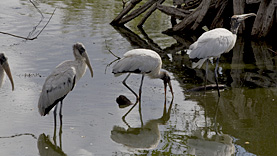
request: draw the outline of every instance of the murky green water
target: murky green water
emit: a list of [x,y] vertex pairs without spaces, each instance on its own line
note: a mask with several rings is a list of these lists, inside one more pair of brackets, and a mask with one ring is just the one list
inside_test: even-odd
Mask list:
[[[156,11],[146,23],[143,30],[136,29],[136,24],[140,21],[141,17],[127,24],[128,28],[118,28],[110,26],[109,22],[122,10],[121,0],[114,1],[88,0],[47,1],[41,0],[36,3],[45,17],[42,22],[36,29],[35,34],[39,31],[47,21],[56,7],[57,9],[50,23],[38,38],[32,41],[25,41],[5,35],[0,35],[1,41],[1,51],[5,52],[8,57],[15,83],[16,90],[12,92],[8,79],[0,90],[0,155],[24,155],[28,156],[47,155],[127,155],[132,154],[165,155],[177,154],[196,155],[271,155],[277,154],[276,133],[277,114],[276,63],[277,57],[266,48],[273,48],[263,41],[255,42],[240,37],[234,49],[229,53],[221,57],[220,62],[223,72],[219,80],[221,84],[226,84],[228,88],[221,92],[222,96],[218,99],[217,92],[209,91],[204,97],[202,92],[187,92],[188,89],[203,85],[204,77],[204,69],[191,69],[188,56],[175,54],[188,47],[195,40],[197,36],[168,36],[160,33],[170,27],[169,17]],[[134,97],[121,83],[124,77],[114,77],[109,66],[105,74],[105,67],[115,58],[108,52],[107,47],[120,57],[128,50],[140,47],[153,49],[159,52],[164,62],[163,68],[168,71],[173,78],[172,86],[176,95],[172,103],[170,93],[164,102],[163,83],[159,80],[145,78],[140,111],[138,106],[127,116],[125,123],[121,118],[130,108],[119,109],[115,100],[119,95],[125,95],[133,101]],[[40,116],[37,109],[39,94],[46,77],[56,65],[65,60],[73,59],[72,46],[77,40],[85,45],[92,63],[95,75],[92,79],[89,73],[85,74],[71,93],[64,99],[63,116],[63,126],[54,130],[52,113],[44,118]],[[27,36],[42,17],[28,0],[12,0],[0,3],[1,31]],[[139,89],[140,76],[134,75],[129,78],[127,83],[135,90]],[[214,83],[212,71],[214,66],[210,66],[209,83]]]

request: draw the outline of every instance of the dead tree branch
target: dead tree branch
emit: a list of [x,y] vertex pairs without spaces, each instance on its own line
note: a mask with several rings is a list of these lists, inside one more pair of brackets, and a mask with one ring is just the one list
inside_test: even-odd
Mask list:
[[0,31],[0,35],[1,34],[12,36],[14,37],[23,39],[28,40],[34,40],[38,38],[38,37],[46,27],[49,23],[53,16],[56,10],[56,8],[55,8],[46,24],[43,27],[38,33],[35,37],[30,37],[35,31],[37,28],[41,23],[44,18],[43,14],[42,13],[31,0],[30,1],[33,5],[38,11],[41,15],[42,16],[41,19],[38,24],[34,27],[33,28],[33,29],[29,34],[27,37],[25,37],[9,33]]

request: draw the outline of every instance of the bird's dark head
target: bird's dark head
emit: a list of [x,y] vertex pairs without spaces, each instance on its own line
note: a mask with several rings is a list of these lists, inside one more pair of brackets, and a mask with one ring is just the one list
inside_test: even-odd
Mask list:
[[82,55],[85,51],[86,53],[85,46],[81,43],[77,42],[77,43],[73,45],[74,56],[75,55]]
[[91,77],[93,77],[93,72],[90,62],[89,58],[84,45],[81,43],[77,42],[77,43],[73,45],[73,52],[76,59],[79,59],[84,60],[88,67],[91,73]]
[[255,13],[249,13],[249,14],[233,15],[231,18],[231,31],[235,34],[237,33],[238,27],[239,27],[241,22],[242,22],[249,17],[253,16],[257,16],[256,15]]
[[0,53],[0,65],[1,65],[7,61],[7,59],[4,54],[5,53]]
[[162,71],[161,74],[161,79],[162,79],[164,83],[165,95],[166,93],[167,84],[168,84],[172,94],[172,97],[174,97],[173,91],[171,83],[171,79],[168,73],[164,71]]

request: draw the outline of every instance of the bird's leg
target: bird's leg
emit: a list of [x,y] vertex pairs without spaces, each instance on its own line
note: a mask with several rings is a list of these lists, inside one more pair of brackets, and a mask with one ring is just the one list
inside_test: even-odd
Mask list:
[[139,99],[141,99],[142,87],[144,78],[144,74],[142,74],[141,85],[140,84],[139,95]]
[[57,103],[56,105],[53,113],[54,117],[54,126],[56,129],[56,117],[57,113],[56,113],[58,105]]
[[208,75],[208,60],[206,60],[206,65],[205,78],[204,91],[204,95],[206,95],[206,88]]
[[143,123],[141,109],[141,101],[142,87],[144,78],[144,74],[142,74],[141,85],[140,84],[139,95],[139,112],[141,123],[141,127],[143,127]]
[[136,97],[136,104],[138,101],[138,95],[126,84],[126,80],[127,80],[131,73],[129,73],[123,81],[124,82],[122,82],[124,86],[128,88]]
[[63,117],[62,112],[62,104],[63,100],[61,100],[60,105],[60,110],[59,114],[60,118],[60,127],[62,124],[62,115]]
[[220,95],[218,83],[218,76],[217,71],[219,62],[219,58],[217,58],[216,63],[215,69],[214,74],[215,72],[215,79],[217,87],[218,95],[220,98]]
[[141,124],[141,128],[142,128],[144,124],[143,123],[142,113],[141,108],[141,97],[139,100],[139,112]]
[[55,146],[57,146],[56,139],[56,127],[55,125],[54,130],[53,139]]
[[[126,116],[131,112],[134,107],[135,107],[139,100],[137,100],[135,104],[130,108],[126,114],[122,116],[122,120],[126,123],[128,122],[125,121]],[[128,125],[129,124],[127,124],[127,125]]]
[[62,149],[62,123],[60,126],[59,133],[59,137],[60,149]]

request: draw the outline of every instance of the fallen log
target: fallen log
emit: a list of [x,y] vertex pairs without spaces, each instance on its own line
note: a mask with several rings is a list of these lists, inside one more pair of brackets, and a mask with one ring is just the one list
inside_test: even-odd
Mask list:
[[[201,87],[197,87],[190,89],[188,89],[187,92],[196,92],[205,91],[205,86],[199,86]],[[206,91],[213,90],[217,90],[217,85],[215,84],[209,84],[211,85],[206,85]],[[218,84],[219,89],[221,90],[227,88],[227,86],[223,84]]]
[[183,19],[187,17],[188,17],[188,15],[193,11],[185,10],[184,10],[180,8],[176,8],[168,6],[158,5],[157,4],[157,9],[158,9],[162,12],[168,15],[178,19]]

